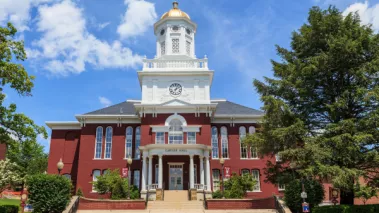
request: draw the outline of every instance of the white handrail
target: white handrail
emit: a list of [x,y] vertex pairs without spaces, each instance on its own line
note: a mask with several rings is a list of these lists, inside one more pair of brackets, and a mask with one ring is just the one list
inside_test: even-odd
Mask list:
[[152,185],[148,185],[147,189],[148,187],[148,190],[157,189],[158,189],[158,184],[150,184]]
[[172,68],[176,68],[174,69],[181,68],[186,69],[190,68],[199,69],[208,69],[208,59],[197,59],[177,60],[172,60],[152,59],[143,59],[143,68],[144,70],[151,69]]

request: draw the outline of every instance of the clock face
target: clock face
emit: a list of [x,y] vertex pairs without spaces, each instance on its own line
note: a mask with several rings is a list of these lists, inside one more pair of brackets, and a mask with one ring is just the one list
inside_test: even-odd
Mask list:
[[169,90],[170,94],[175,96],[179,96],[182,92],[182,86],[178,83],[174,83],[170,85]]

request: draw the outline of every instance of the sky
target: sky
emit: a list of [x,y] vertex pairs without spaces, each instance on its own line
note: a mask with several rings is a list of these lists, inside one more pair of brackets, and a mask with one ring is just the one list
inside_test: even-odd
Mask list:
[[[22,97],[7,87],[4,90],[6,97],[5,104],[16,103],[20,113],[24,113],[31,118],[39,125],[44,125],[50,136],[51,131],[45,124],[45,121],[73,121],[76,114],[82,114],[131,99],[141,99],[141,91],[136,71],[141,70],[143,57],[154,58],[155,52],[155,37],[153,31],[153,24],[158,21],[161,15],[172,8],[172,0],[0,0],[0,25],[4,27],[8,21],[12,22],[18,30],[16,40],[24,40],[28,59],[22,63],[30,75],[36,76],[35,85],[31,97]],[[379,0],[216,0],[179,0],[179,8],[189,14],[192,21],[198,24],[196,36],[196,55],[199,59],[208,56],[210,69],[215,71],[211,92],[211,99],[223,98],[258,110],[262,104],[252,84],[253,79],[262,80],[264,76],[271,77],[273,71],[269,60],[281,60],[276,56],[275,45],[289,48],[291,33],[306,22],[309,9],[313,6],[324,8],[334,5],[345,13],[358,11],[363,24],[371,24],[377,33],[379,29]],[[39,141],[48,153],[50,138],[39,137]]]

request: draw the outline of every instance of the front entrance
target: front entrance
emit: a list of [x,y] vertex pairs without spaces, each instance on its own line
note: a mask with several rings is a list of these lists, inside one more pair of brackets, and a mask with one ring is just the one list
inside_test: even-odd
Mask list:
[[183,190],[183,164],[169,164],[169,190]]

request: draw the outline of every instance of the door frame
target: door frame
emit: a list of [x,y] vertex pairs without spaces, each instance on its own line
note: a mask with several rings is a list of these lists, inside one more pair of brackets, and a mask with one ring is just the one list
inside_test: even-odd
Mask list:
[[[181,166],[182,168],[181,176],[182,188],[183,191],[184,187],[183,175],[184,171],[184,162],[178,162],[180,163],[175,162],[175,163],[170,162],[166,163],[169,165],[168,174],[169,172],[168,176],[169,174],[169,187],[168,187],[170,191],[171,179],[170,167],[173,165],[174,166]],[[176,190],[178,189],[173,189]]]

